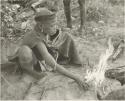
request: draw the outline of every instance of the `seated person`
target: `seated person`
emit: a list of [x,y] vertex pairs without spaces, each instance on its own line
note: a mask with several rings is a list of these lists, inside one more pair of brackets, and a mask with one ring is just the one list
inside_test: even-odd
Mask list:
[[[25,35],[23,41],[22,39],[22,44],[20,48],[18,50],[16,55],[18,58],[18,63],[22,69],[23,69],[35,76],[43,77],[43,73],[41,72],[37,72],[41,69],[37,69],[39,64],[39,61],[43,61],[44,60],[47,65],[48,65],[58,72],[74,80],[79,84],[86,89],[88,86],[80,77],[74,74],[73,74],[67,70],[62,66],[58,63],[61,63],[61,60],[67,60],[67,64],[68,63],[80,64],[81,62],[80,60],[72,38],[69,34],[65,33],[62,33],[61,30],[57,29],[56,22],[56,17],[55,13],[52,12],[45,8],[42,8],[38,10],[35,17],[36,25],[33,30]],[[53,53],[54,54],[57,53],[54,57]]]

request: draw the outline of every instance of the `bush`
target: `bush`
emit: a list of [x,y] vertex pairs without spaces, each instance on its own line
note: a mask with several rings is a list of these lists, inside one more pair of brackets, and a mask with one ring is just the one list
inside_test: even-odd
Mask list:
[[16,19],[16,17],[17,9],[10,5],[6,3],[1,5],[3,6],[0,8],[2,8],[1,11],[1,30],[2,28],[1,33],[2,31],[1,36],[7,38],[12,38],[10,37],[15,36],[15,33],[16,29],[14,27],[14,23]]
[[97,22],[101,20],[107,21],[106,20],[107,16],[108,18],[108,12],[109,14],[107,7],[108,9],[107,5],[108,6],[106,2],[103,0],[96,0],[93,2],[92,0],[91,3],[88,5],[86,13],[87,17],[87,21],[93,21]]
[[113,5],[120,5],[118,4],[124,5],[124,0],[109,0],[109,4],[110,3]]
[[[29,21],[30,23],[29,19],[31,20],[32,17],[28,15],[31,15],[29,10],[28,11],[27,13],[26,11],[24,15],[20,15],[24,13],[24,12],[20,14],[19,15],[20,11],[19,13],[18,8],[21,6],[17,5],[13,5],[9,4],[7,2],[0,4],[2,5],[1,8],[2,8],[1,11],[1,37],[4,37],[8,39],[15,39],[19,38],[24,35],[24,33],[30,29],[32,28],[28,28],[32,26],[29,26]],[[25,18],[24,16],[25,14]],[[27,15],[29,16],[26,16]]]

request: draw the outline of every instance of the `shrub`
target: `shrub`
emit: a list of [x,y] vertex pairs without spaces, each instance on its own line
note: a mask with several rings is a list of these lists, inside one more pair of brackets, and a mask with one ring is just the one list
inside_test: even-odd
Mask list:
[[30,21],[28,20],[31,20],[31,16],[30,17],[29,15],[31,15],[31,14],[28,14],[31,12],[29,11],[26,13],[25,11],[25,15],[27,15],[28,15],[28,16],[29,17],[25,16],[27,17],[22,17],[20,16],[24,16],[24,15],[20,15],[18,10],[19,6],[20,5],[13,5],[9,4],[7,2],[0,4],[2,5],[1,8],[2,8],[1,11],[1,37],[4,37],[8,39],[15,39],[19,38],[24,35],[24,34],[27,30],[32,29],[28,27],[31,27],[29,24]]
[[108,16],[109,10],[108,9],[108,5],[105,0],[97,0],[93,1],[89,0],[92,2],[90,4],[89,2],[86,13],[87,17],[86,16],[88,22],[89,21],[93,21],[97,22],[101,20],[107,21],[106,20],[106,19]]
[[124,0],[109,0],[109,4],[110,3],[113,5],[120,5],[118,4],[124,5]]

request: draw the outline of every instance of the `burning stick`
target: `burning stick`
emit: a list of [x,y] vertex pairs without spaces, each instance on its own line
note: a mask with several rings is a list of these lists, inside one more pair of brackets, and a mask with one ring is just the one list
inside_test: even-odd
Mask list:
[[105,52],[106,53],[104,53],[100,56],[100,60],[98,64],[92,71],[88,70],[86,76],[85,75],[86,82],[93,82],[95,86],[96,87],[100,86],[105,79],[104,73],[105,73],[107,66],[108,68],[108,63],[107,63],[109,58],[113,53],[114,49],[111,38],[109,38],[108,43],[108,47]]
[[116,60],[117,58],[124,49],[125,45],[125,40],[121,40],[115,52],[112,57],[113,60]]

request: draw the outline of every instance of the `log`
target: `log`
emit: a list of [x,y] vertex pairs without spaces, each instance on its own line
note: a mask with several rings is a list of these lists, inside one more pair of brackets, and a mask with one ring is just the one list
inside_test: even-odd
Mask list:
[[118,80],[121,84],[122,85],[124,85],[125,83],[125,65],[123,66],[122,66],[115,68],[106,70],[105,75],[105,77],[112,79],[114,79]]
[[125,100],[125,86],[123,86],[119,89],[115,90],[111,92],[106,96],[103,98],[102,99],[98,93],[97,95],[98,99],[101,100]]

